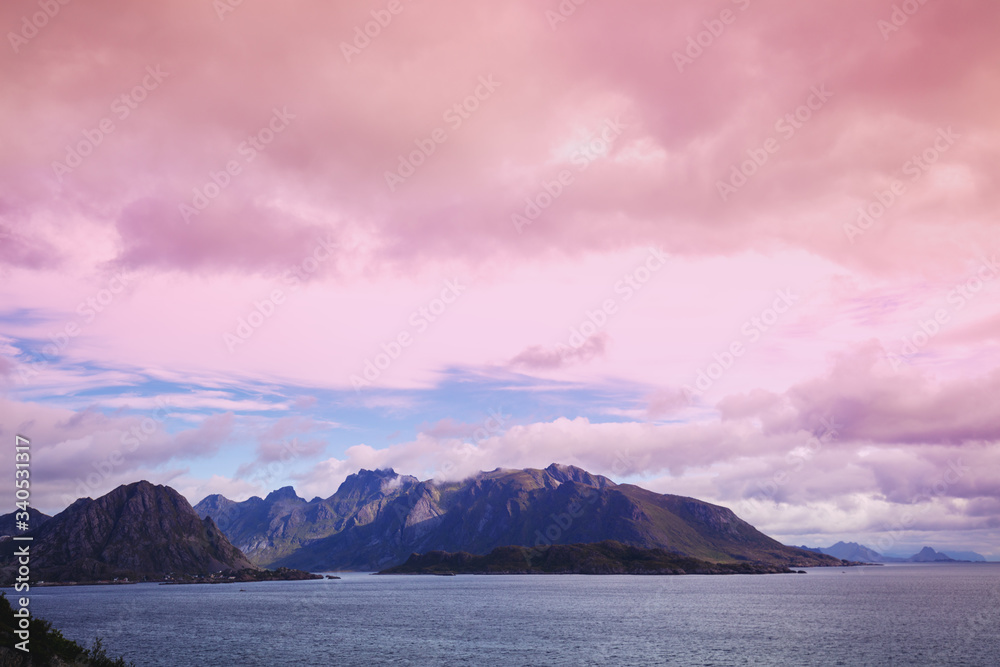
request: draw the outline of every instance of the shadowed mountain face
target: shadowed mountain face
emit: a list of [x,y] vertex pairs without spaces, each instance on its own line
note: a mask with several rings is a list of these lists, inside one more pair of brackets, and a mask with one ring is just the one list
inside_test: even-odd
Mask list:
[[392,470],[360,472],[347,478],[335,494],[324,500],[254,498],[239,504],[214,495],[195,506],[201,516],[218,517],[220,527],[254,562],[319,571],[339,569],[375,570],[403,563],[412,552],[442,551],[487,554],[498,546],[590,543],[611,540],[642,548],[661,548],[673,553],[712,562],[762,562],[794,566],[838,564],[839,559],[783,545],[756,530],[728,509],[690,498],[654,493],[633,485],[619,485],[578,468],[553,464],[546,469],[503,470],[481,473],[461,482],[433,483],[395,474]]
[[[237,570],[253,566],[229,541],[210,519],[201,519],[185,498],[171,488],[142,481],[118,488],[98,499],[82,498],[30,533],[35,539],[30,543],[32,579],[51,581],[91,581],[124,577],[132,579],[161,577],[166,574],[206,574],[228,569]],[[24,543],[5,541],[0,547],[3,556],[5,581],[11,581],[10,571],[14,547]]]
[[[8,535],[12,536],[21,534],[25,531],[17,530],[16,511],[0,516],[0,536]],[[28,524],[32,530],[37,528],[53,517],[51,517],[29,506],[28,511],[29,517]]]
[[280,564],[285,558],[320,539],[347,531],[374,521],[384,509],[387,501],[404,495],[419,483],[415,477],[397,475],[394,471],[361,471],[344,480],[335,495],[325,500],[317,498],[309,502],[297,496],[291,486],[270,493],[266,498],[253,497],[241,503],[235,503],[219,495],[208,496],[194,507],[199,516],[212,518],[233,543],[258,564]]

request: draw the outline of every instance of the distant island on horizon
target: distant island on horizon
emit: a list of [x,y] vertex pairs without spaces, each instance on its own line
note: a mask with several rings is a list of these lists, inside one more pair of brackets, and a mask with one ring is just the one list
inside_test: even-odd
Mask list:
[[870,548],[855,542],[848,542],[840,541],[827,548],[821,548],[802,546],[798,548],[829,555],[846,560],[875,563],[924,563],[947,562],[989,562],[986,557],[975,552],[950,550],[946,553],[938,551],[928,546],[924,546],[920,551],[910,556],[895,556],[882,554]]
[[[906,559],[885,556],[856,543],[840,542],[826,549],[786,546],[762,533],[727,508],[687,497],[655,493],[631,484],[620,484],[573,466],[553,464],[544,469],[492,470],[455,482],[422,481],[387,470],[362,470],[347,477],[333,496],[306,501],[288,487],[238,503],[213,494],[192,507],[175,489],[142,481],[124,485],[95,500],[82,497],[54,517],[33,511],[31,522],[34,541],[32,583],[133,583],[141,580],[168,583],[217,583],[318,578],[315,572],[354,571],[393,573],[445,570],[452,572],[706,574],[793,572],[792,568],[841,566],[863,563],[961,561],[927,547]],[[13,582],[14,515],[0,516],[0,583]]]

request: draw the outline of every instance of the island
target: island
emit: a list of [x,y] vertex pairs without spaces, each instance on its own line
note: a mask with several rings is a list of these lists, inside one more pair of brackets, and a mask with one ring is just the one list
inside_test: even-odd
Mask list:
[[781,564],[754,562],[726,562],[716,563],[683,556],[658,548],[639,548],[611,540],[596,543],[544,546],[540,547],[503,546],[494,549],[486,555],[476,555],[465,552],[452,553],[441,551],[432,551],[425,554],[412,554],[405,563],[380,571],[379,575],[521,574],[649,575],[718,574],[779,574],[804,573]]
[[288,581],[319,580],[324,579],[323,575],[306,572],[301,570],[280,567],[274,570],[251,568],[246,568],[236,571],[228,571],[206,576],[194,576],[168,577],[161,581],[161,585],[192,584],[212,584],[241,583],[267,581]]

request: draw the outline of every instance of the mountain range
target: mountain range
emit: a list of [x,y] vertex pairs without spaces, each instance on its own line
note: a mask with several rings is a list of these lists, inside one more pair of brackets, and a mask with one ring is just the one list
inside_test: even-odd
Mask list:
[[964,551],[951,551],[947,553],[939,552],[930,547],[923,547],[921,551],[909,557],[902,557],[885,555],[857,543],[841,541],[827,548],[799,547],[812,551],[829,555],[846,560],[871,563],[931,562],[960,562],[964,561],[985,562],[986,558],[979,553]]
[[[436,559],[488,558],[485,562],[507,564],[510,547],[561,555],[552,562],[563,568],[608,561],[608,554],[625,554],[640,567],[675,568],[674,562],[689,559],[682,569],[707,571],[708,566],[751,564],[758,571],[862,562],[930,562],[985,559],[976,553],[956,552],[950,556],[926,547],[909,558],[889,557],[856,543],[839,542],[827,548],[788,547],[763,534],[728,509],[689,497],[655,493],[634,485],[617,483],[576,467],[553,464],[544,469],[497,469],[457,481],[425,481],[390,470],[362,470],[347,477],[332,496],[305,501],[289,486],[239,503],[213,494],[192,507],[176,490],[144,481],[122,486],[99,499],[81,498],[53,518],[32,509],[30,520],[32,578],[55,582],[130,579],[198,578],[222,571],[248,579],[309,577],[288,568],[313,571],[347,570],[378,571],[402,565],[417,554],[437,553]],[[0,581],[9,582],[14,578],[17,524],[13,513],[0,517]],[[617,545],[599,554],[585,545]],[[549,547],[570,545],[574,549],[548,552]]]
[[211,520],[199,517],[185,498],[171,488],[140,481],[116,489],[99,499],[82,498],[24,535],[33,537],[31,542],[0,541],[0,582],[13,582],[17,566],[14,556],[16,548],[30,545],[30,565],[32,581],[69,582],[155,578],[174,573],[179,576],[206,575],[225,570],[258,569],[233,545]]
[[553,464],[545,469],[498,469],[455,482],[424,481],[389,470],[362,470],[347,477],[333,496],[306,501],[288,487],[238,503],[219,495],[208,496],[194,507],[200,517],[212,519],[235,546],[257,565],[290,567],[313,571],[348,570],[373,571],[401,564],[414,552],[446,551],[484,555],[503,545],[535,547],[598,542],[610,539],[631,547],[663,549],[667,552],[712,563],[756,562],[798,567],[842,564],[838,558],[780,544],[736,516],[731,510],[688,497],[658,494],[630,484],[619,484],[576,467]]

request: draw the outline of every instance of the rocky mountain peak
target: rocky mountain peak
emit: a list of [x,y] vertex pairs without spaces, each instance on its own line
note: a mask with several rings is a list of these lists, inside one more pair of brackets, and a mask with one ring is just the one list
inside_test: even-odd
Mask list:
[[307,502],[303,498],[299,497],[292,486],[285,486],[269,493],[265,499],[265,502],[272,503],[282,501],[295,501],[303,503]]
[[572,481],[597,488],[604,488],[616,486],[614,482],[605,477],[599,475],[595,475],[575,466],[553,463],[544,469],[544,470],[550,477],[561,483]]
[[410,486],[418,483],[417,478],[409,475],[400,476],[392,468],[371,470],[362,469],[357,473],[349,475],[340,486],[335,494],[336,498],[366,498],[378,494],[386,494],[406,486]]
[[544,469],[500,469],[474,474],[463,480],[436,484],[397,474],[393,469],[361,470],[347,477],[332,497],[300,505],[278,503],[264,513],[247,501],[237,504],[235,515],[218,515],[219,527],[258,564],[311,570],[338,569],[373,570],[404,561],[412,552],[445,551],[484,554],[498,546],[589,543],[612,539],[636,547],[661,549],[704,560],[747,561],[800,565],[840,563],[837,558],[784,546],[739,519],[731,510],[685,497],[658,494],[627,483],[620,485],[571,465],[553,464]]
[[[90,581],[123,577],[133,579],[145,577],[157,578],[169,573],[204,574],[229,569],[238,570],[254,566],[233,546],[211,518],[202,519],[183,496],[169,487],[141,481],[119,487],[95,500],[88,498],[81,499],[31,532],[38,554],[32,558],[32,574],[50,581]],[[5,579],[13,561],[3,560]]]
[[237,503],[220,494],[211,494],[203,499],[194,506],[199,515],[204,516],[205,512],[210,512],[214,513],[223,512],[232,507]]

